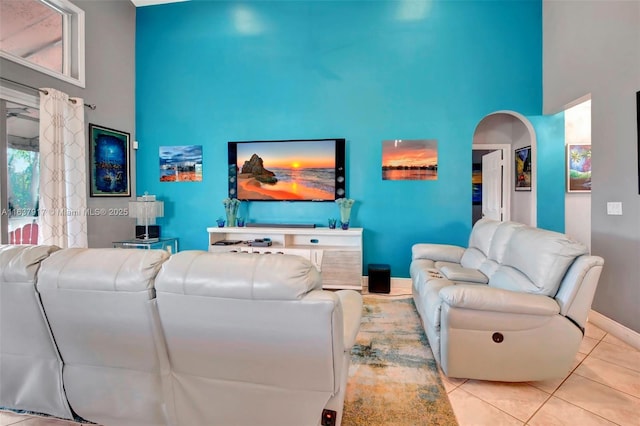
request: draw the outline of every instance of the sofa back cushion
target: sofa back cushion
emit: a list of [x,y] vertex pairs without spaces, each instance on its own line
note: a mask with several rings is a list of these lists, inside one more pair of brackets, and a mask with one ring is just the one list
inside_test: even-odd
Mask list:
[[498,264],[504,263],[505,254],[508,252],[508,245],[514,233],[519,229],[526,227],[526,225],[515,222],[508,221],[500,223],[491,241],[491,245],[487,257]]
[[[163,292],[191,295],[239,299],[278,300],[297,300],[312,290],[322,290],[321,276],[315,267],[308,261],[300,256],[284,255],[258,255],[254,253],[221,253],[214,255],[207,252],[194,250],[180,253],[172,257],[170,262],[162,271],[161,287]],[[187,274],[189,278],[188,285],[185,281]]]
[[547,295],[553,297],[557,292],[561,282],[568,269],[577,257],[588,253],[587,247],[560,233],[524,226],[511,229],[511,234],[501,254],[503,260],[490,278],[489,285],[493,287],[522,292]]
[[158,350],[162,346],[158,343],[153,313],[154,279],[161,265],[170,255],[162,250],[103,249],[69,248],[55,252],[43,262],[38,275],[37,287],[56,342],[65,363],[63,373],[64,385],[70,405],[82,418],[106,425],[161,425],[165,422]]
[[480,270],[487,277],[491,277],[503,260],[507,244],[514,230],[525,225],[514,222],[502,222],[484,218],[476,222],[471,233],[469,241],[469,247],[464,253],[460,263],[463,267]]
[[501,222],[484,218],[477,221],[473,227],[469,238],[468,247],[465,251],[460,261],[461,265],[466,268],[476,269],[480,269],[487,258],[493,236]]
[[489,250],[491,246],[493,236],[498,228],[501,224],[501,222],[485,218],[482,218],[475,223],[469,238],[468,247],[471,248],[475,248],[481,252],[486,256],[489,254]]
[[202,251],[184,251],[175,255],[164,265],[156,280],[158,310],[170,358],[176,414],[183,424],[203,425],[208,424],[250,425],[257,424],[309,425],[318,423],[319,416],[328,399],[339,390],[344,352],[342,308],[336,293],[321,290],[320,274],[307,259],[290,255],[235,253],[210,253]]

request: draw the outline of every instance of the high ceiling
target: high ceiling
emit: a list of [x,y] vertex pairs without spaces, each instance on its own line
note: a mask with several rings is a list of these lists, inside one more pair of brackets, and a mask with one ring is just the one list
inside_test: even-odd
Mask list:
[[54,9],[37,0],[0,0],[0,49],[39,65],[41,65],[58,72],[62,72],[62,14]]

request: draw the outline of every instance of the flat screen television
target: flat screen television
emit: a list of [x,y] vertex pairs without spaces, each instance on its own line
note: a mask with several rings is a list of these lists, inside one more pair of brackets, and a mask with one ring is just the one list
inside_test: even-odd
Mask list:
[[331,201],[345,197],[345,139],[308,139],[302,140],[238,141],[228,142],[229,188],[229,197],[245,201]]

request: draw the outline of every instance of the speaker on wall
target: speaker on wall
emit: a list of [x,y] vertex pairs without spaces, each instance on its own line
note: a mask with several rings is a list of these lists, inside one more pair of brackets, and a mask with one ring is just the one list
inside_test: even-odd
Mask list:
[[237,195],[236,190],[237,187],[236,182],[237,180],[235,175],[230,175],[229,178],[228,186],[228,190],[229,198],[236,198]]
[[336,198],[342,198],[346,197],[346,188],[345,151],[345,139],[336,139],[336,161],[335,194]]

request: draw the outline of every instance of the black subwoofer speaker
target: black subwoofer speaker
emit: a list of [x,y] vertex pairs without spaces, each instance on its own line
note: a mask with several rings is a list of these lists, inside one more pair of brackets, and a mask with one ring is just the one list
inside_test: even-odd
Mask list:
[[368,269],[368,289],[370,293],[390,293],[390,266],[387,264],[369,264]]

